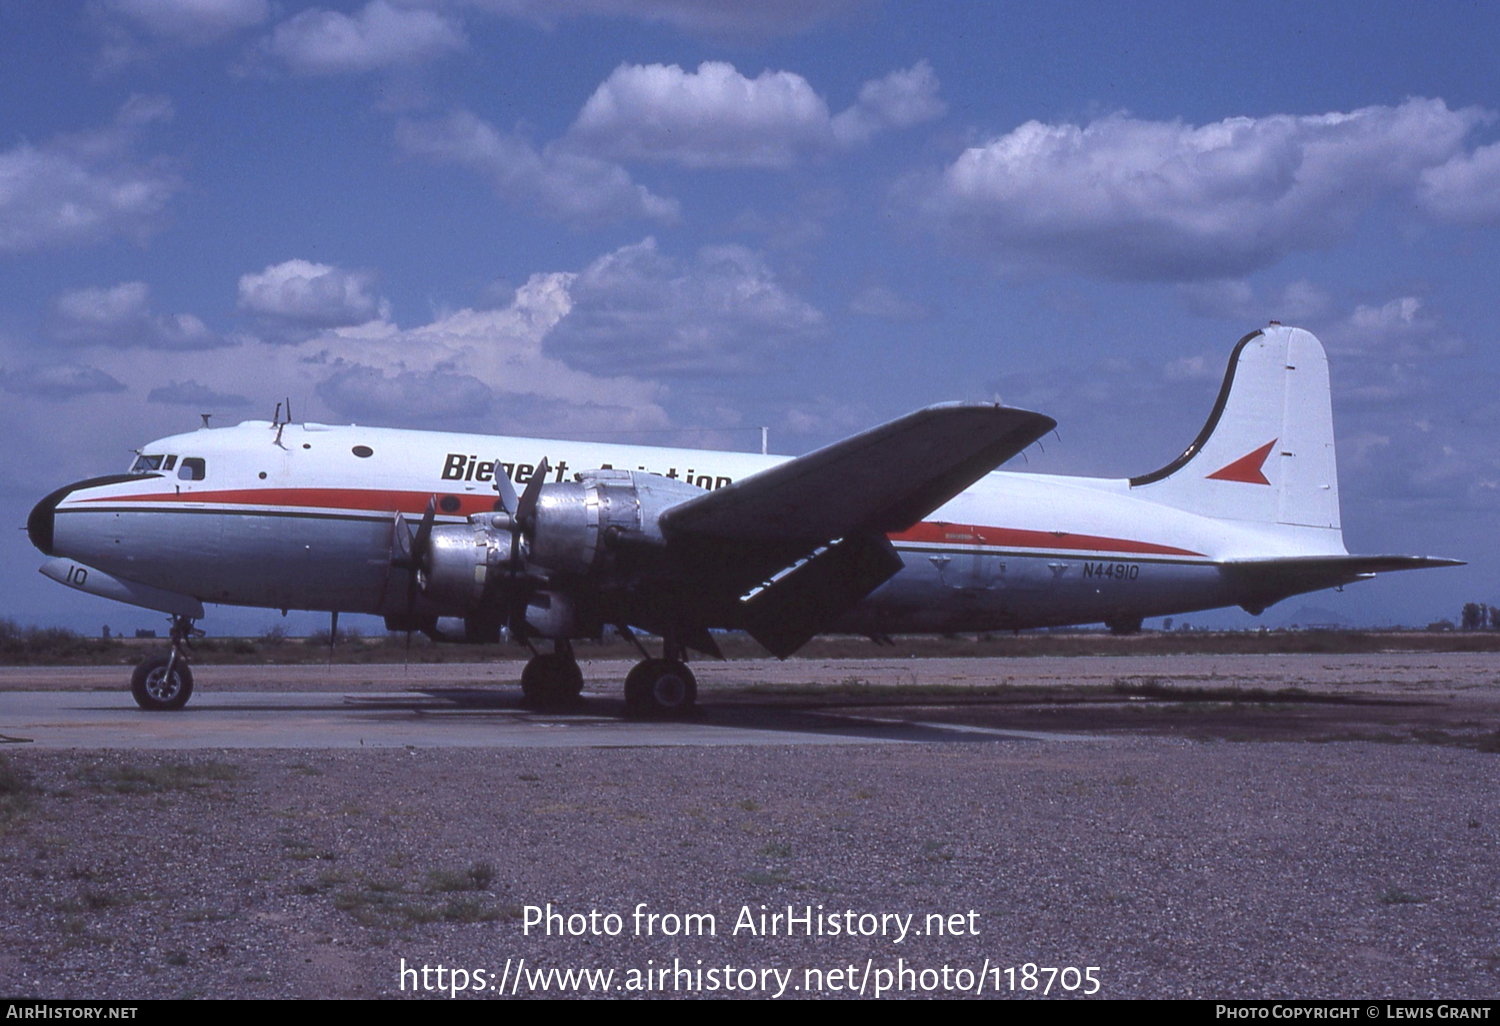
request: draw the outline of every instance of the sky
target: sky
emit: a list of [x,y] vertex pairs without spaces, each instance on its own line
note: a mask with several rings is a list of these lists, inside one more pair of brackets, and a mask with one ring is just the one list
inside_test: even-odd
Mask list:
[[[0,0],[0,513],[18,529],[35,501],[62,483],[126,468],[134,446],[199,425],[265,418],[288,397],[298,420],[756,450],[765,425],[774,451],[797,454],[935,401],[997,399],[1054,416],[1060,427],[1014,469],[1118,477],[1151,471],[1179,453],[1206,419],[1234,341],[1272,319],[1312,329],[1330,354],[1345,536],[1350,551],[1463,558],[1466,568],[1398,575],[1281,604],[1257,619],[1237,611],[1187,618],[1209,626],[1279,625],[1307,605],[1352,624],[1427,624],[1475,600],[1499,605],[1500,355],[1500,81],[1492,70],[1500,7],[1481,3],[897,3],[884,0],[390,0],[310,6],[295,0]],[[35,573],[42,558],[16,529],[0,545],[0,617],[86,629],[156,626],[157,615],[72,593]],[[211,608],[211,633],[256,632],[277,614]]]

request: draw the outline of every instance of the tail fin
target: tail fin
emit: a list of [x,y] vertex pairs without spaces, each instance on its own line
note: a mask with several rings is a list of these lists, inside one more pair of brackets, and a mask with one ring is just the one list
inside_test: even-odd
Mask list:
[[1340,530],[1340,520],[1335,451],[1327,361],[1321,342],[1308,331],[1274,324],[1241,339],[1233,351],[1218,398],[1200,434],[1178,458],[1158,470],[1129,480],[1134,494],[1191,512],[1219,518]]

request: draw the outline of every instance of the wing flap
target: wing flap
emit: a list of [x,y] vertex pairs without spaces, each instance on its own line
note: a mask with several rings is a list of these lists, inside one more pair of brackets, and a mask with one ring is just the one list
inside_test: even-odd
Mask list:
[[780,659],[789,656],[816,635],[826,630],[864,597],[903,568],[902,560],[885,536],[852,536],[835,543],[742,600],[744,627],[749,634]]

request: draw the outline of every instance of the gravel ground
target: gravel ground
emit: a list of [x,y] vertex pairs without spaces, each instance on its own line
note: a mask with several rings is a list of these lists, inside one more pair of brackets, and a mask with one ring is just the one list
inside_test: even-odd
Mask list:
[[[1020,741],[909,746],[586,750],[463,750],[134,753],[9,751],[0,778],[0,894],[7,926],[0,941],[0,994],[68,998],[401,996],[439,979],[399,976],[400,967],[460,968],[490,996],[505,969],[614,969],[610,992],[627,997],[661,966],[705,971],[701,983],[763,981],[774,995],[782,971],[790,997],[819,969],[825,993],[859,979],[911,987],[975,984],[987,961],[986,992],[1026,983],[1022,965],[1097,967],[1101,997],[1493,997],[1500,988],[1500,823],[1495,754],[1434,744],[1210,742],[1137,735],[1078,746]],[[759,912],[836,913],[913,915],[908,936],[767,937],[733,929],[743,907]],[[524,933],[528,904],[565,912],[621,915],[619,936],[560,937]],[[642,902],[646,912],[714,914],[716,936],[636,936],[631,913]],[[958,935],[919,935],[937,913]]]

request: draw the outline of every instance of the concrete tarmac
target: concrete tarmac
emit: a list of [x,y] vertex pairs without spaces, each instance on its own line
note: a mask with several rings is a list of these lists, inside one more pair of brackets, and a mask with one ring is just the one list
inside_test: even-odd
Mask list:
[[197,690],[186,709],[170,714],[138,710],[125,687],[125,666],[0,668],[0,746],[89,749],[565,748],[1073,740],[1128,732],[1182,736],[1329,739],[1360,737],[1426,737],[1443,730],[1459,742],[1472,743],[1500,717],[1500,656],[1488,653],[1384,653],[1363,655],[1116,657],[981,659],[754,660],[696,664],[701,706],[682,723],[626,720],[620,684],[631,664],[619,661],[586,661],[582,704],[562,713],[521,707],[518,662],[393,665],[196,665]]
[[324,692],[220,692],[195,697],[185,709],[166,713],[139,710],[129,694],[89,692],[0,692],[0,747],[181,750],[194,749],[476,748],[607,748],[748,745],[821,745],[996,740],[1089,740],[1086,735],[944,724],[813,710],[735,706],[701,709],[684,722],[624,720],[622,701],[587,697],[579,708],[560,714],[521,709],[518,695],[465,689],[446,689],[435,692],[341,695]]

